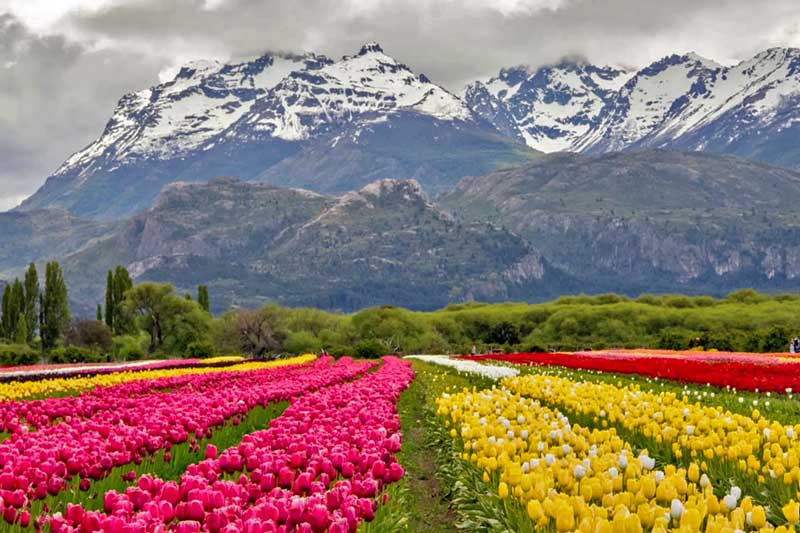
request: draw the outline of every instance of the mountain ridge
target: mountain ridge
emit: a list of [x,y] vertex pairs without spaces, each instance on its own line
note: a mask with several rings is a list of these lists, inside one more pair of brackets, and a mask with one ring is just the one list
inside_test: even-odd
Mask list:
[[173,283],[181,290],[191,290],[195,284],[208,284],[214,296],[216,312],[233,305],[256,306],[273,300],[289,305],[312,305],[330,309],[351,310],[370,305],[390,303],[418,308],[434,308],[457,300],[518,298],[530,291],[548,292],[548,281],[562,278],[535,249],[513,234],[484,222],[461,223],[439,208],[414,180],[380,180],[337,198],[313,192],[225,178],[203,183],[173,184],[163,190],[154,207],[134,217],[113,232],[63,259],[64,269],[76,307],[90,312],[101,295],[104,272],[118,264],[126,265],[137,282],[147,280]]
[[[726,66],[692,52],[666,56],[634,72],[595,66],[583,61],[575,62],[565,61],[535,69],[523,67],[502,70],[486,82],[477,81],[467,87],[465,99],[471,108],[507,134],[523,140],[530,146],[545,152],[570,151],[597,153],[646,148],[668,148],[736,155],[790,168],[800,168],[800,148],[790,143],[800,132],[800,48],[770,48],[734,65]],[[606,86],[606,92],[599,92],[596,80],[572,75],[576,72],[586,73],[593,69],[600,72],[605,68],[614,81],[625,83]],[[514,87],[513,92],[503,92],[502,87]],[[524,98],[525,90],[532,92]]]
[[[383,52],[378,43],[366,43],[357,54],[334,61],[322,55],[265,55],[253,61],[230,65],[196,61],[181,69],[173,80],[123,97],[100,138],[66,160],[35,194],[24,201],[18,210],[60,206],[78,215],[101,219],[115,219],[149,208],[162,186],[173,181],[206,181],[222,173],[252,180],[264,175],[277,185],[292,185],[298,175],[308,175],[308,162],[299,161],[309,149],[328,143],[334,161],[349,160],[352,164],[323,192],[342,192],[360,187],[378,178],[417,178],[422,180],[432,158],[436,171],[435,182],[424,184],[431,189],[453,185],[471,166],[482,172],[534,158],[537,152],[500,134],[492,125],[473,114],[461,99]],[[415,143],[438,142],[438,150],[419,162],[415,158]],[[381,146],[382,139],[374,133],[379,127],[381,132],[395,127],[406,132],[392,139],[398,146]],[[469,157],[475,145],[491,156],[483,160]],[[285,160],[290,168],[268,174],[270,168]],[[351,143],[339,145],[334,141],[344,135],[350,136]],[[364,154],[361,143],[370,143],[374,149]],[[464,156],[463,164],[446,165]],[[313,188],[314,175],[303,185]]]

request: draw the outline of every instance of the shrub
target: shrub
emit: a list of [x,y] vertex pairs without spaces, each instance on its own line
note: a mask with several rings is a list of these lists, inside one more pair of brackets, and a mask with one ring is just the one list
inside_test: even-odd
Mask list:
[[120,360],[131,361],[135,361],[143,359],[145,356],[145,350],[143,345],[148,341],[140,335],[139,337],[131,335],[125,335],[117,337],[113,338],[114,346],[114,353],[116,358]]
[[485,342],[495,344],[516,344],[520,342],[520,337],[518,328],[515,325],[508,321],[503,321],[490,327],[489,327],[484,338]]
[[323,347],[322,343],[312,332],[301,330],[289,334],[283,344],[284,350],[289,352],[298,354],[309,353],[318,353]]
[[387,354],[383,345],[375,339],[366,339],[361,341],[355,346],[354,355],[359,358],[367,358],[365,359],[378,358]]
[[97,320],[89,320],[77,319],[70,322],[70,327],[66,335],[66,344],[83,348],[94,349],[98,351],[107,352],[111,351],[113,344],[112,331],[105,323]]
[[48,355],[49,362],[55,364],[93,363],[103,360],[102,356],[97,352],[87,348],[72,345],[64,347],[58,347],[50,351]]
[[187,345],[187,356],[191,358],[207,358],[213,356],[215,352],[213,344],[208,341],[196,341]]
[[28,346],[23,344],[0,344],[0,364],[7,366],[13,366],[37,364],[40,360],[40,353]]

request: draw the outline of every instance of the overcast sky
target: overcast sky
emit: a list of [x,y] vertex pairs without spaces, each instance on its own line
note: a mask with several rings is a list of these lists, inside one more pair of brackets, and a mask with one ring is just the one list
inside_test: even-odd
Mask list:
[[33,192],[63,160],[98,136],[121,94],[153,85],[173,73],[179,64],[195,58],[241,59],[271,50],[315,51],[334,57],[354,53],[364,41],[377,40],[388,53],[455,92],[471,79],[493,75],[502,67],[519,64],[541,65],[575,54],[597,63],[640,67],[671,53],[692,51],[724,63],[734,63],[772,46],[800,46],[800,0],[205,0],[0,0],[0,211],[14,205]]

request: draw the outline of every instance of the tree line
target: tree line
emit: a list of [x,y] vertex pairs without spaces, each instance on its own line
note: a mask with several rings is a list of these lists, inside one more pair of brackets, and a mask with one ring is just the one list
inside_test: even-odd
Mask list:
[[310,308],[291,308],[270,304],[258,309],[231,309],[214,318],[210,312],[209,287],[198,285],[196,295],[180,293],[170,284],[147,282],[135,284],[123,265],[106,272],[104,303],[98,304],[95,319],[70,318],[67,287],[58,262],[46,264],[44,286],[40,289],[36,266],[31,264],[24,277],[5,286],[0,317],[0,364],[34,363],[43,357],[52,362],[131,360],[146,357],[205,357],[214,354],[239,354],[262,358],[308,352],[373,357],[388,353],[469,353],[474,345],[478,351],[567,351],[614,348],[652,348],[767,352],[786,352],[790,338],[800,333],[800,294],[766,295],[747,289],[722,297],[644,294],[634,299],[614,294],[566,296],[542,304],[461,302],[433,312],[417,312],[391,306],[372,307],[349,315]]
[[215,351],[211,340],[212,322],[208,286],[198,286],[196,303],[190,295],[179,296],[172,285],[152,283],[134,284],[127,269],[121,265],[107,272],[104,304],[97,304],[95,319],[71,317],[67,285],[60,265],[56,260],[46,263],[44,286],[40,286],[36,264],[30,264],[22,281],[18,279],[4,286],[0,316],[0,365],[34,364],[43,359],[55,363],[91,362],[115,359],[134,360],[146,355],[193,356],[209,356]]

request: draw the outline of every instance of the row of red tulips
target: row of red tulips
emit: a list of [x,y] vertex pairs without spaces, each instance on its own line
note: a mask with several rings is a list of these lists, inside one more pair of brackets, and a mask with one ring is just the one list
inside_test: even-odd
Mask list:
[[731,387],[738,390],[784,392],[800,389],[800,363],[793,361],[774,358],[752,358],[742,359],[720,358],[718,354],[710,354],[706,357],[680,357],[664,355],[643,355],[626,352],[581,352],[577,353],[539,353],[493,354],[462,357],[471,360],[493,360],[526,365],[554,365],[570,368],[639,375],[723,387]]
[[396,405],[399,396],[414,377],[409,363],[394,357],[386,357],[381,369],[354,382],[324,388],[298,399],[266,429],[247,435],[240,444],[219,454],[213,446],[207,447],[206,460],[189,467],[178,483],[145,476],[122,494],[110,490],[104,497],[104,512],[88,511],[77,505],[69,505],[65,513],[54,515],[50,521],[54,533],[79,531],[150,532],[173,530],[183,533],[207,532],[323,532],[336,533],[355,532],[360,521],[373,519],[384,486],[401,478],[404,471],[393,456],[401,448],[401,437]]
[[[196,389],[189,385],[177,391],[155,392],[124,400],[113,387],[78,397],[77,402],[88,401],[96,411],[88,417],[69,416],[60,422],[42,427],[32,432],[18,431],[0,444],[0,497],[5,508],[7,521],[26,520],[24,515],[17,516],[15,511],[27,509],[31,499],[41,499],[59,493],[75,475],[81,477],[80,488],[88,491],[92,480],[103,478],[115,467],[140,462],[144,456],[163,450],[167,453],[173,445],[195,438],[209,437],[214,429],[229,420],[236,421],[256,406],[289,399],[310,391],[351,379],[366,371],[370,364],[343,359],[334,364],[330,358],[322,358],[313,364],[247,372],[221,373],[217,382],[208,382],[206,375],[195,376],[198,384]],[[109,403],[103,408],[95,408],[98,400]]]

